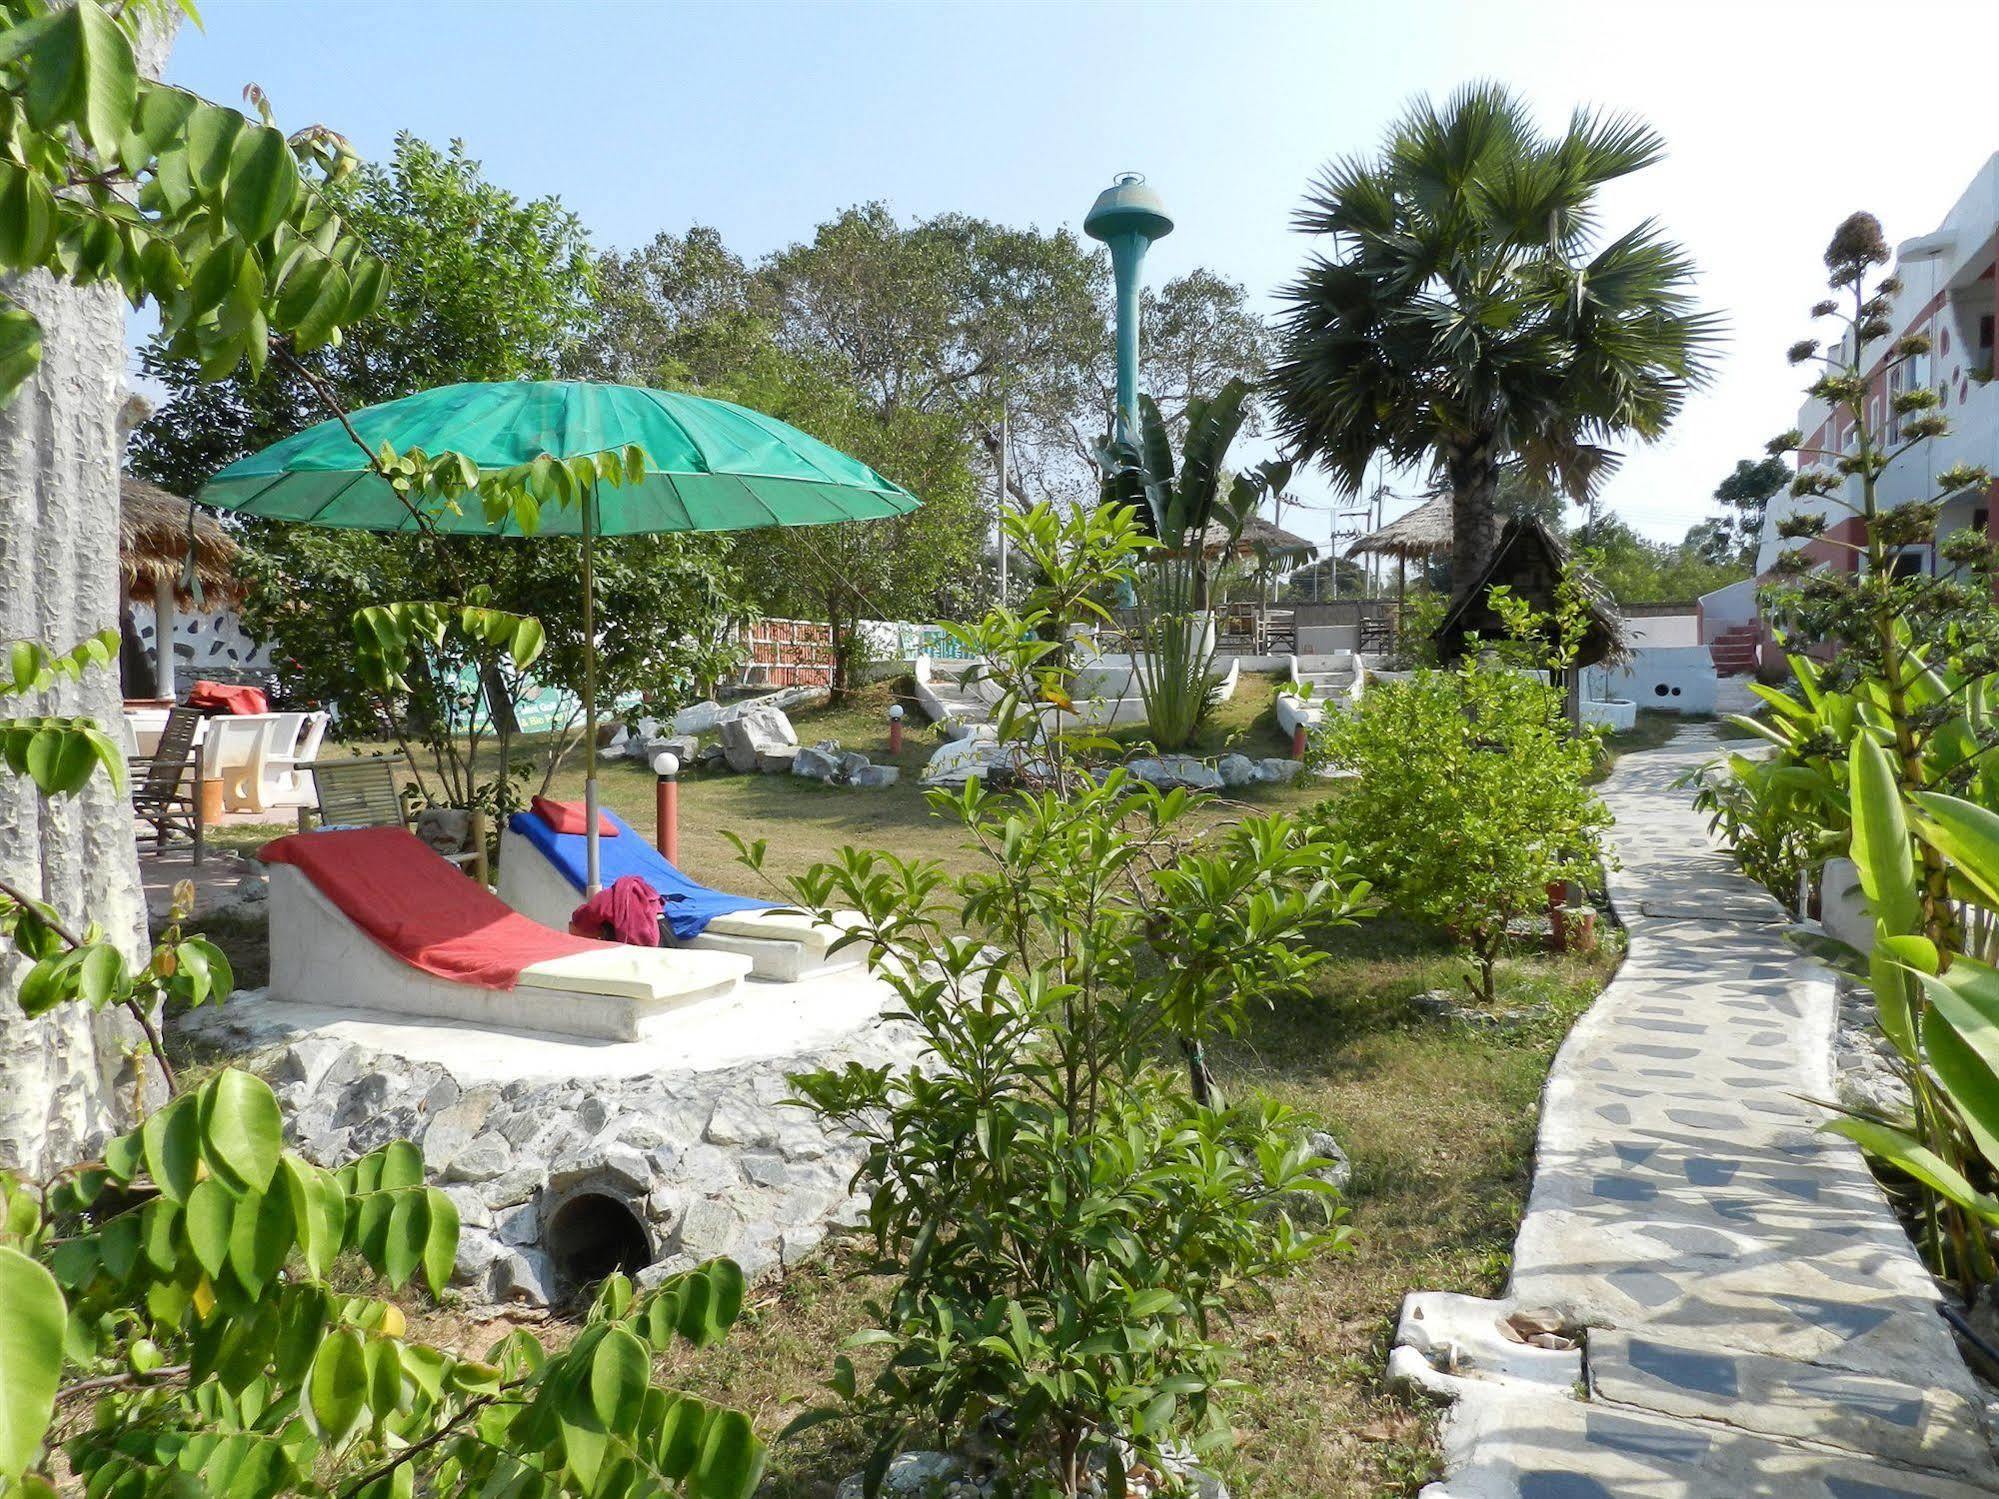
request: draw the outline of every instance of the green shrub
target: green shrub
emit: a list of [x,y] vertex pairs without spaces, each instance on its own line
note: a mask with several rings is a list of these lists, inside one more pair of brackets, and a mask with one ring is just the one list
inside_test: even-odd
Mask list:
[[1446,926],[1469,950],[1478,970],[1473,992],[1488,1004],[1494,997],[1494,975],[1509,920],[1545,910],[1550,883],[1591,879],[1604,855],[1601,834],[1609,815],[1585,783],[1594,762],[1594,740],[1571,735],[1563,719],[1560,694],[1530,675],[1501,667],[1475,665],[1448,671],[1419,670],[1411,680],[1370,686],[1353,712],[1331,716],[1315,748],[1316,759],[1354,773],[1352,784],[1322,805],[1317,816],[1333,839],[1348,848],[1392,908]]

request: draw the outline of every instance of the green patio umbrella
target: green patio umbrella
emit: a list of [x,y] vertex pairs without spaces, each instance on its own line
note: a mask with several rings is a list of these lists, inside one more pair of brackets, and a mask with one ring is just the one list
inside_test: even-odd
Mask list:
[[[371,448],[462,453],[485,471],[526,464],[541,456],[565,459],[636,445],[648,455],[643,480],[588,493],[581,506],[543,506],[540,532],[583,537],[582,585],[585,658],[587,881],[589,894],[598,888],[593,559],[595,536],[813,525],[894,516],[916,508],[917,498],[859,461],[774,418],[728,402],[638,387],[578,381],[473,382],[442,387],[317,424],[220,470],[196,496],[205,505],[248,515],[330,528],[404,532],[422,529],[385,480],[375,473],[354,438]],[[512,516],[491,524],[475,498],[430,519],[431,528],[444,533],[520,536]]]

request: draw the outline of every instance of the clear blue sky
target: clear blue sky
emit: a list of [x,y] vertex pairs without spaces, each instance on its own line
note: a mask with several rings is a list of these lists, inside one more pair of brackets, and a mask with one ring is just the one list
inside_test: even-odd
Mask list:
[[1578,102],[1639,111],[1667,135],[1672,159],[1620,187],[1610,204],[1613,227],[1653,214],[1688,245],[1703,270],[1702,295],[1731,319],[1723,374],[1659,447],[1637,450],[1606,492],[1608,505],[1647,533],[1675,538],[1706,513],[1716,480],[1794,417],[1797,379],[1782,357],[1822,284],[1819,254],[1836,220],[1858,206],[1879,212],[1893,241],[1931,229],[1999,141],[1999,3],[1848,4],[1819,0],[1654,4],[1628,0],[1405,0],[1307,4],[654,4],[620,0],[519,4],[488,0],[204,0],[205,31],[183,28],[167,76],[227,103],[250,81],[265,86],[286,128],[322,121],[379,157],[403,127],[434,141],[463,138],[493,180],[524,196],[558,194],[603,245],[627,246],[704,221],[749,255],[798,239],[845,205],[880,198],[905,217],[955,209],[1013,223],[1074,224],[1116,170],[1142,169],[1167,200],[1179,227],[1156,247],[1148,273],[1159,280],[1203,263],[1248,286],[1264,310],[1307,252],[1288,220],[1313,172],[1331,156],[1371,147],[1408,98],[1485,75],[1516,85],[1554,125]]

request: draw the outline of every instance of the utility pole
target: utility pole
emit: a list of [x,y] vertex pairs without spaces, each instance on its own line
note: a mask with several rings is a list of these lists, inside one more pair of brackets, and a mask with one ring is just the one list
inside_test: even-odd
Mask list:
[[1002,607],[1007,603],[1009,578],[1009,546],[1004,521],[1007,512],[1008,490],[1008,417],[1004,405],[1001,412],[998,457],[998,492],[996,512],[998,543],[999,594]]

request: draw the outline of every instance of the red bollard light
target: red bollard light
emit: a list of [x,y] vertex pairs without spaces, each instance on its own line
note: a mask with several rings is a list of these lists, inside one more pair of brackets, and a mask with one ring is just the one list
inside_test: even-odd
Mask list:
[[677,864],[678,852],[677,807],[679,760],[671,751],[662,751],[652,761],[656,776],[656,847],[669,863]]
[[1292,740],[1292,758],[1302,761],[1306,754],[1307,742],[1307,726],[1301,721],[1294,725]]
[[903,747],[903,728],[904,710],[901,704],[894,704],[889,709],[888,749],[890,754],[900,754]]

